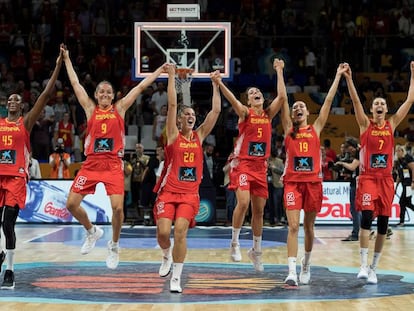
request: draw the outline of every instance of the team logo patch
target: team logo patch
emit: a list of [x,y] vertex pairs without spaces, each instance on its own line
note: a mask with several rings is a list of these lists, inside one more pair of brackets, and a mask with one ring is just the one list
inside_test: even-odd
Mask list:
[[0,150],[0,164],[15,164],[16,156],[16,151],[14,150]]
[[305,172],[311,172],[314,170],[313,167],[313,158],[311,157],[294,157],[294,171]]
[[266,143],[262,142],[250,142],[249,145],[248,152],[249,156],[252,156],[261,157],[265,156],[266,147]]
[[94,145],[94,152],[97,153],[109,152],[113,150],[113,139],[111,138],[99,138],[95,140]]
[[374,154],[372,155],[371,156],[370,162],[370,167],[372,168],[379,169],[383,169],[387,167],[387,163],[388,155],[384,154]]
[[197,179],[196,168],[194,167],[180,167],[179,170],[179,180],[182,181],[191,182],[195,182]]

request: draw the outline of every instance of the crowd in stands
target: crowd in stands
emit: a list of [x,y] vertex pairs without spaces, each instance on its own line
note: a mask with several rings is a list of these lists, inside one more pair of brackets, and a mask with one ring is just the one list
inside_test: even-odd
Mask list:
[[[407,78],[404,74],[411,58],[409,49],[414,37],[414,1],[317,1],[310,6],[306,1],[282,0],[239,0],[229,1],[207,0],[195,1],[135,0],[71,0],[55,0],[9,1],[0,1],[0,113],[4,117],[6,97],[12,92],[20,92],[29,109],[47,82],[53,63],[55,47],[62,41],[67,45],[82,83],[92,97],[95,89],[96,81],[109,80],[122,95],[138,82],[131,79],[131,62],[133,55],[133,21],[166,21],[166,3],[200,3],[202,21],[230,21],[232,25],[232,57],[241,59],[241,70],[229,85],[236,94],[244,91],[243,78],[247,75],[269,75],[271,64],[268,59],[276,56],[285,59],[287,87],[290,98],[297,92],[309,92],[316,103],[320,104],[331,82],[328,78],[339,61],[347,61],[355,68],[355,72],[370,70],[387,74],[385,81],[372,81],[368,76],[360,81],[359,88],[362,100],[367,93],[384,96],[391,92],[407,92]],[[33,149],[33,156],[43,162],[48,161],[49,154],[53,152],[57,139],[56,132],[67,113],[74,128],[74,138],[69,147],[75,161],[82,161],[82,138],[85,128],[85,116],[72,92],[66,76],[62,73],[56,86],[58,91],[33,130],[31,140],[37,142]],[[233,139],[237,134],[237,118],[231,108],[226,108],[214,131],[217,155],[225,159],[230,152]],[[162,83],[150,87],[126,116],[126,126],[137,123],[152,124],[158,112],[151,105],[152,94],[159,94]],[[270,75],[270,85],[259,86],[273,98],[275,90],[274,76]],[[346,97],[346,86],[341,84],[334,106],[338,106]],[[203,99],[194,102],[201,121],[205,110]],[[202,97],[205,101],[209,96],[210,85],[195,84],[192,88],[201,88],[206,90]],[[153,135],[159,140],[160,131]]]

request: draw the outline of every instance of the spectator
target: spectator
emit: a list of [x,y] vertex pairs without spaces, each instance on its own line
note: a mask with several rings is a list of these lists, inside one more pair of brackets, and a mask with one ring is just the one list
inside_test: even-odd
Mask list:
[[49,177],[53,179],[70,179],[70,174],[69,167],[71,163],[71,158],[69,153],[65,152],[64,140],[60,137],[57,141],[57,144],[53,153],[49,157],[49,163],[51,167],[50,175]]
[[74,134],[75,136],[75,128],[72,122],[70,122],[70,113],[66,111],[63,115],[63,119],[61,121],[57,122],[56,123],[54,130],[54,141],[57,142],[60,138],[63,139],[65,153],[66,152],[70,154],[72,153],[75,139]]
[[162,81],[157,83],[157,88],[153,94],[151,99],[151,103],[153,111],[156,114],[160,114],[160,110],[162,106],[166,105],[167,107],[168,101],[167,96],[167,92],[165,92],[165,85]]
[[30,152],[29,167],[29,178],[32,179],[40,179],[42,178],[40,166],[38,160],[32,157],[32,152]]

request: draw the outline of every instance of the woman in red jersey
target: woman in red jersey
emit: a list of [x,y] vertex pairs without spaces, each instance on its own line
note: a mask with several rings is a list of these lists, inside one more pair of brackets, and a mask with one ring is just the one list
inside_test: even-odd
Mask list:
[[[394,194],[394,183],[392,175],[394,147],[394,131],[408,113],[414,100],[414,61],[410,63],[411,74],[410,83],[407,98],[394,114],[387,119],[388,108],[385,98],[374,98],[370,109],[373,118],[368,117],[365,113],[353,82],[351,69],[348,64],[345,76],[360,132],[360,174],[357,182],[356,207],[362,213],[360,234],[359,238],[360,244],[360,270],[357,277],[361,279],[366,279],[368,284],[377,284],[376,270],[387,234],[388,225]],[[369,238],[372,222],[377,217],[377,235],[375,243],[372,264],[368,266],[368,258]]]
[[[195,218],[198,213],[200,201],[199,196],[199,186],[202,178],[203,162],[203,155],[202,144],[204,140],[214,127],[221,111],[221,100],[217,83],[212,83],[213,87],[212,109],[207,115],[203,123],[195,130],[196,116],[193,108],[186,106],[180,107],[177,113],[177,99],[175,85],[175,66],[168,65],[168,108],[166,124],[167,143],[165,147],[165,161],[162,174],[154,190],[158,195],[154,206],[154,216],[157,226],[157,239],[163,254],[162,263],[159,270],[159,274],[162,278],[168,275],[173,265],[170,283],[170,292],[182,293],[181,278],[184,260],[187,252],[186,238],[188,229],[195,226]],[[171,248],[170,233],[174,221],[174,244]]]
[[23,103],[20,95],[16,94],[10,94],[7,102],[8,114],[6,118],[0,120],[0,135],[2,139],[0,141],[0,222],[3,227],[5,239],[6,252],[1,251],[0,256],[0,271],[4,260],[6,260],[6,270],[4,274],[4,280],[1,286],[2,289],[13,289],[15,285],[14,274],[14,255],[16,244],[15,226],[19,211],[25,207],[27,181],[29,174],[30,150],[30,132],[35,124],[48,101],[54,97],[55,83],[59,74],[62,63],[62,55],[60,51],[55,68],[45,88],[36,101],[32,109],[24,116],[22,116]]
[[112,206],[112,238],[108,243],[108,253],[106,264],[108,268],[115,269],[119,262],[119,241],[123,218],[124,184],[123,163],[125,136],[124,116],[126,112],[136,99],[161,73],[165,71],[166,65],[160,67],[128,92],[125,96],[113,103],[115,93],[111,84],[107,81],[103,81],[98,84],[94,95],[95,99],[90,98],[84,87],[80,84],[66,48],[62,48],[64,60],[69,78],[75,94],[86,115],[87,123],[87,133],[85,139],[84,148],[87,159],[82,165],[74,180],[67,200],[66,207],[71,213],[87,230],[85,241],[81,249],[81,254],[88,254],[93,248],[97,240],[103,236],[103,230],[91,223],[86,212],[80,205],[83,198],[88,194],[94,193],[97,183],[103,182]]
[[332,103],[342,75],[346,69],[343,63],[337,67],[335,78],[327,94],[318,116],[312,125],[308,124],[309,112],[305,102],[297,101],[292,106],[290,117],[287,100],[283,105],[282,112],[282,123],[285,135],[286,160],[284,173],[282,177],[284,185],[284,201],[289,227],[287,241],[288,263],[289,274],[284,282],[291,286],[297,286],[296,262],[298,250],[298,233],[300,225],[300,211],[304,209],[305,254],[302,259],[299,279],[302,284],[308,284],[310,280],[310,260],[314,237],[314,224],[317,213],[320,211],[322,203],[322,170],[320,142],[320,134],[323,129],[328,118]]
[[261,242],[262,238],[264,208],[268,195],[267,172],[267,160],[270,155],[271,133],[272,120],[280,109],[283,101],[288,100],[283,80],[284,60],[274,59],[273,66],[277,75],[277,96],[268,107],[264,109],[264,97],[261,91],[255,87],[248,87],[247,92],[247,105],[243,105],[224,84],[221,79],[217,79],[222,93],[230,103],[238,117],[239,134],[234,147],[234,156],[231,162],[229,175],[230,181],[229,189],[234,190],[236,194],[237,203],[233,213],[232,226],[232,239],[230,247],[230,259],[237,262],[242,260],[240,248],[239,237],[246,213],[251,202],[252,218],[251,223],[253,234],[253,247],[247,251],[248,257],[252,262],[255,270],[259,272],[263,271]]

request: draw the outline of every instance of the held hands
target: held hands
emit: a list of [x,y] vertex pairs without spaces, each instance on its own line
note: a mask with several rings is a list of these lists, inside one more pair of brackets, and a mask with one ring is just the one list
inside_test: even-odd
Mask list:
[[60,47],[60,55],[62,55],[64,61],[68,59],[69,59],[69,52],[66,45],[65,44],[61,44]]
[[274,70],[282,69],[282,71],[285,65],[284,61],[281,59],[275,58],[273,62],[273,66]]
[[63,50],[65,47],[66,46],[62,43],[61,42],[60,47],[59,54],[57,59],[56,62],[57,65],[63,61]]
[[337,70],[336,75],[339,75],[340,76],[344,74],[348,71],[350,71],[350,68],[348,63],[340,63],[338,66]]
[[350,65],[347,63],[343,63],[344,68],[346,69],[343,74],[344,74],[344,75],[346,79],[352,79],[352,73]]
[[210,77],[212,81],[213,82],[217,84],[219,84],[221,82],[222,78],[219,70],[217,70],[215,71],[210,73]]
[[176,66],[173,64],[167,63],[163,65],[163,69],[166,74],[167,72],[169,76],[175,76],[176,70],[175,71]]

